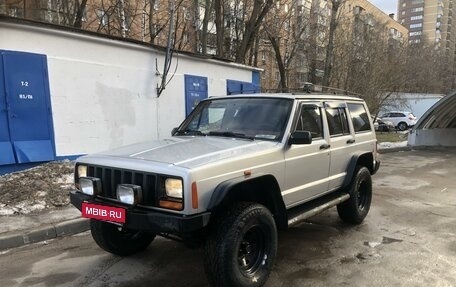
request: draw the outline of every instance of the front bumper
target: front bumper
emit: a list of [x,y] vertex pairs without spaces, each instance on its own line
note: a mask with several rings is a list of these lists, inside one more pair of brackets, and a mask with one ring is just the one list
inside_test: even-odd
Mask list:
[[128,229],[146,231],[157,233],[168,233],[178,235],[187,234],[199,230],[208,224],[210,216],[210,212],[207,212],[190,216],[179,215],[155,211],[143,208],[135,207],[127,207],[123,205],[110,202],[103,201],[81,193],[73,190],[70,194],[70,203],[80,210],[82,209],[82,203],[85,202],[94,203],[108,206],[121,207],[126,209],[126,222],[122,225]]

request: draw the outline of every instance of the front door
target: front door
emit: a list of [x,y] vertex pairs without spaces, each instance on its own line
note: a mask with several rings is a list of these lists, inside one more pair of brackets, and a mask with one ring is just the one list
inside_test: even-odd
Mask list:
[[291,204],[296,205],[302,202],[310,200],[328,190],[329,183],[328,179],[330,156],[328,141],[325,137],[323,121],[323,109],[320,102],[314,103],[305,103],[300,106],[295,126],[293,130],[309,131],[312,135],[312,143],[307,145],[293,145],[289,147],[285,154],[286,171],[285,182],[285,188],[282,193],[287,207],[291,207]]

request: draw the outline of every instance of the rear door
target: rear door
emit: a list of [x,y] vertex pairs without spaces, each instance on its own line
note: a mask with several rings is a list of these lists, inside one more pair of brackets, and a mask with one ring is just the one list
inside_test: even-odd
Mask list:
[[294,122],[293,131],[310,131],[312,135],[312,143],[307,145],[295,145],[289,146],[285,153],[286,172],[285,173],[285,187],[283,194],[285,204],[289,207],[312,199],[328,190],[328,181],[329,163],[330,157],[328,141],[325,136],[323,121],[323,108],[320,102],[311,102],[301,103]]
[[350,131],[349,120],[348,122],[349,116],[347,112],[347,107],[345,101],[333,101],[325,103],[326,111],[326,116],[329,128],[330,141],[329,143],[331,147],[330,152],[331,156],[329,174],[329,189],[332,190],[336,189],[342,185],[347,173],[347,168],[355,147],[355,141],[354,134]]

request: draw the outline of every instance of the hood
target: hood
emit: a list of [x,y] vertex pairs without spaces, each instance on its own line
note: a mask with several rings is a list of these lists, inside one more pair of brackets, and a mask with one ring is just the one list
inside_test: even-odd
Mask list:
[[99,155],[118,157],[125,157],[170,164],[187,168],[191,168],[229,158],[247,155],[258,152],[262,152],[278,146],[278,142],[262,141],[257,141],[219,137],[204,137],[196,136],[194,137],[174,137],[169,139],[159,140],[151,142],[135,144],[123,147],[113,150],[101,153]]

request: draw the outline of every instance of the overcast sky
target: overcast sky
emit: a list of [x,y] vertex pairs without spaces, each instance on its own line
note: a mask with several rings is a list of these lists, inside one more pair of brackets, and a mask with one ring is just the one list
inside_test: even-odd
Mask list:
[[388,14],[392,13],[397,14],[397,0],[368,0],[377,7],[379,8],[387,14]]

